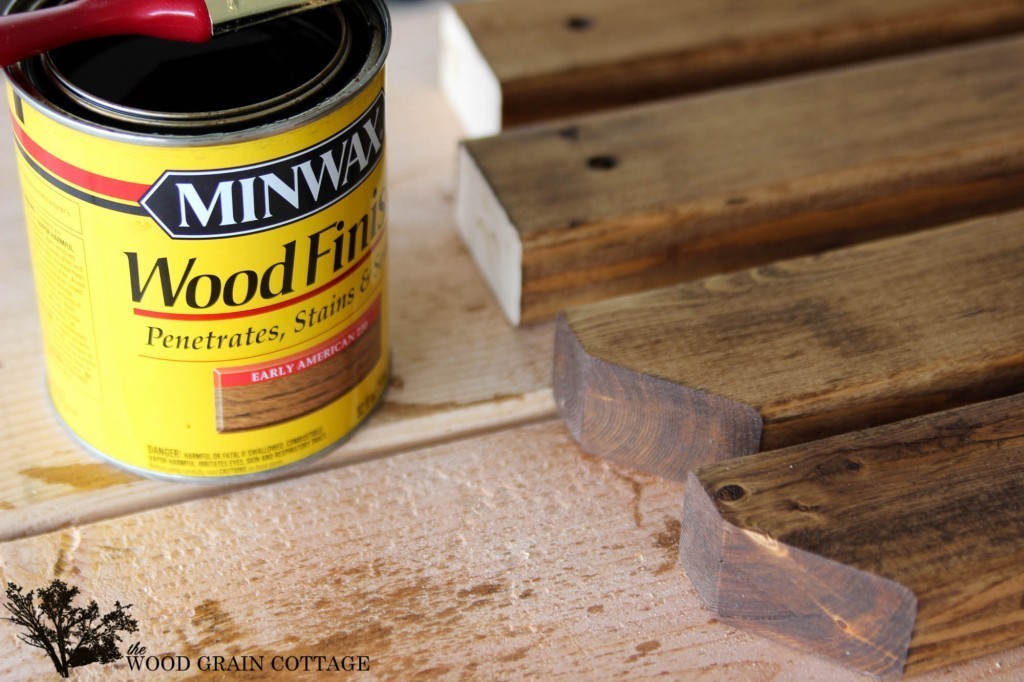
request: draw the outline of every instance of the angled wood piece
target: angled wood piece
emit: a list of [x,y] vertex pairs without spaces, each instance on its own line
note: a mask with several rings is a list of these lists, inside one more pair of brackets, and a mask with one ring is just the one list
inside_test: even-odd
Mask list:
[[459,230],[512,323],[548,319],[568,306],[747,267],[1024,204],[1024,69],[1023,38],[997,41],[827,73],[676,100],[506,133],[498,137],[465,142],[461,149],[456,213]]
[[1017,212],[893,238],[570,309],[556,325],[554,380],[555,399],[570,431],[587,451],[680,481],[688,471],[710,462],[801,443],[1024,390],[1024,214]]
[[449,101],[470,136],[495,134],[505,127],[801,71],[1009,33],[1024,28],[1024,4],[1016,0],[849,0],[839,3],[809,3],[798,0],[636,0],[626,3],[616,0],[493,0],[446,7],[441,18],[441,79]]
[[883,678],[935,669],[1024,643],[1024,414],[1024,396],[1015,396],[781,450],[716,464],[688,475],[680,549],[684,568],[719,619],[829,657]]

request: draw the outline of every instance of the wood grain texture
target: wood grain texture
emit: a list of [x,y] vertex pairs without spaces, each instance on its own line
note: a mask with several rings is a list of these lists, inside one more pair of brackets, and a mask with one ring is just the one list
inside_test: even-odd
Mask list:
[[[361,677],[383,680],[589,680],[640,679],[852,682],[865,679],[834,664],[726,626],[706,610],[678,562],[682,485],[582,456],[557,422],[495,434],[261,487],[0,545],[0,577],[30,587],[60,575],[107,608],[116,600],[131,604],[140,628],[137,639],[151,651],[192,657],[194,679],[219,679],[194,669],[200,655],[369,655],[371,672]],[[10,622],[0,621],[0,679],[46,679],[49,664],[40,652],[16,643]],[[928,680],[1013,680],[1024,667],[1024,648],[929,675]],[[80,668],[77,679],[133,679],[123,664]],[[269,673],[237,675],[228,679],[284,679]],[[313,675],[286,679],[324,679]]]
[[800,443],[1024,390],[1024,265],[1019,256],[1024,246],[1024,213],[1017,212],[912,234],[575,308],[564,313],[556,333],[555,394],[562,416],[585,450],[681,481],[692,468],[717,460]]
[[[814,3],[801,0],[635,0],[627,4],[613,0],[498,0],[454,6],[443,40],[442,74],[447,75],[449,96],[471,135],[493,134],[504,127],[810,69],[1003,34],[1024,28],[1024,4],[1014,0],[846,0],[840,3]],[[494,103],[484,111],[472,101],[484,88]]]
[[1018,122],[1024,118],[1024,76],[1016,66],[1024,60],[1024,39],[1008,39],[822,74],[665,102],[510,132],[497,137],[463,143],[457,210],[459,229],[498,296],[509,320],[527,322],[546,319],[568,306],[742,268],[1021,205],[1024,194],[1024,135]]
[[829,656],[856,668],[884,677],[918,672],[1024,644],[1024,474],[1024,396],[1015,396],[791,448],[717,464],[689,474],[680,551],[688,574],[721,619]]
[[[0,248],[0,437],[0,537],[23,539],[0,543],[0,582],[16,580],[30,587],[60,575],[107,608],[117,599],[132,603],[151,652],[188,655],[365,654],[372,656],[370,679],[566,679],[724,679],[835,682],[863,678],[714,621],[677,564],[681,485],[581,456],[557,423],[522,429],[515,425],[555,414],[550,392],[552,324],[514,332],[506,326],[451,227],[452,156],[457,130],[433,83],[436,0],[392,4],[396,38],[389,63],[392,329],[395,377],[385,405],[351,442],[286,480],[254,482],[241,491],[140,481],[84,454],[56,426],[45,398],[41,350],[8,132],[0,130]],[[17,642],[8,622],[0,620],[0,680],[47,679],[53,668]],[[1022,649],[930,674],[929,679],[1018,681],[1024,664]],[[93,666],[76,670],[77,680],[139,679],[122,668]],[[236,676],[194,671],[192,677],[214,680]]]
[[[451,216],[455,146],[459,132],[431,78],[436,66],[436,23],[440,2],[405,4],[394,15],[395,41],[389,61],[389,253],[390,319],[393,378],[383,405],[349,442],[305,467],[318,471],[414,447],[555,416],[550,384],[552,325],[517,332],[505,324],[453,228]],[[10,126],[0,124],[0,378],[0,439],[0,540],[216,494],[225,489],[141,480],[101,462],[80,448],[57,423],[46,395],[42,350]]]

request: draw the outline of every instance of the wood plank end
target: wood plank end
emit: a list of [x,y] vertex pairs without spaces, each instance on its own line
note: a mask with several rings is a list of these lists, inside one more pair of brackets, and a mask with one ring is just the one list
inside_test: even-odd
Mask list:
[[680,546],[681,564],[703,600],[721,622],[836,661],[843,665],[883,679],[900,679],[907,663],[917,612],[917,599],[911,590],[901,584],[781,543],[766,534],[732,525],[722,515],[718,501],[742,494],[737,486],[722,485],[713,491],[706,489],[698,471],[687,477]]
[[471,137],[477,137],[497,134],[502,129],[502,89],[497,77],[462,19],[456,6],[446,5],[442,7],[439,21],[440,39],[439,67],[441,88],[465,133]]
[[521,320],[522,304],[522,270],[523,248],[522,241],[500,200],[464,142],[459,148],[458,171],[456,194],[456,225],[459,233],[497,299],[504,314],[513,325],[518,326]]
[[566,314],[561,314],[556,323],[553,381],[556,404],[570,432],[585,451],[673,480],[684,480],[690,470],[706,464],[758,452],[761,434],[761,416],[752,407],[700,390],[652,376],[606,361],[587,352],[577,336]]

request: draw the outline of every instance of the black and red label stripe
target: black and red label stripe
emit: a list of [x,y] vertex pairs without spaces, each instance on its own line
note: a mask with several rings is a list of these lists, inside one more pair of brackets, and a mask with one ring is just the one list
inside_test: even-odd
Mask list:
[[63,192],[81,200],[106,209],[142,216],[149,215],[138,203],[150,186],[116,179],[87,171],[71,164],[44,149],[30,137],[16,120],[13,127],[18,147],[23,157],[38,175]]

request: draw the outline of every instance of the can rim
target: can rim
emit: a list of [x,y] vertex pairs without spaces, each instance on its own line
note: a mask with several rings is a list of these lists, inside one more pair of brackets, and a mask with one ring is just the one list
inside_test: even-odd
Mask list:
[[346,6],[363,10],[375,30],[362,65],[354,76],[334,94],[319,101],[314,105],[290,116],[254,126],[226,132],[217,131],[198,133],[171,133],[166,130],[133,131],[82,118],[57,106],[35,86],[25,72],[25,62],[19,62],[4,69],[9,85],[24,102],[42,114],[76,131],[110,140],[165,147],[222,145],[265,137],[269,131],[283,132],[300,128],[322,118],[365,91],[383,69],[391,46],[392,28],[390,15],[383,0],[345,0]]
[[212,123],[221,124],[236,124],[272,115],[307,99],[324,89],[340,71],[351,51],[352,43],[347,21],[340,10],[334,5],[331,14],[338,22],[338,46],[329,59],[317,73],[296,87],[268,99],[244,105],[231,109],[194,112],[174,112],[145,109],[123,105],[89,92],[72,81],[56,61],[51,53],[41,55],[42,70],[56,87],[79,106],[105,117],[124,122],[180,129],[190,127],[208,126]]

